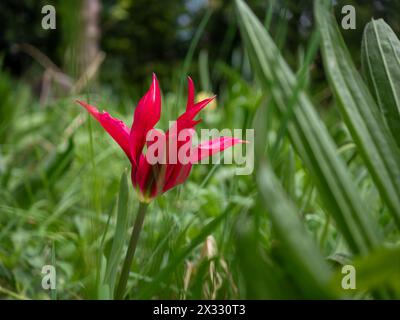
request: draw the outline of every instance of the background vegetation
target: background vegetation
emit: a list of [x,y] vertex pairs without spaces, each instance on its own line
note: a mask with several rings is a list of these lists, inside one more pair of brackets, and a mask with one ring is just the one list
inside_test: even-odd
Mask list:
[[[249,176],[236,176],[234,165],[197,165],[186,183],[160,197],[151,204],[130,276],[128,298],[228,299],[235,298],[320,298],[391,299],[400,297],[400,158],[398,129],[400,125],[400,43],[399,4],[394,1],[336,1],[334,8],[327,8],[322,1],[227,1],[175,0],[162,3],[158,1],[51,1],[57,11],[57,30],[43,30],[41,8],[47,1],[3,1],[0,5],[0,140],[0,297],[10,299],[83,299],[112,298],[114,277],[118,274],[138,201],[127,175],[129,163],[111,139],[74,101],[78,98],[91,102],[130,123],[133,108],[148,87],[153,70],[158,75],[163,92],[163,113],[159,127],[167,128],[168,122],[184,110],[186,97],[186,76],[191,74],[200,96],[217,93],[217,108],[208,107],[202,113],[202,127],[255,129],[255,172]],[[352,31],[339,29],[343,4],[354,4],[357,15],[357,28]],[[353,264],[357,272],[357,290],[341,290],[341,266]],[[53,263],[57,269],[57,290],[42,290],[42,266]]]

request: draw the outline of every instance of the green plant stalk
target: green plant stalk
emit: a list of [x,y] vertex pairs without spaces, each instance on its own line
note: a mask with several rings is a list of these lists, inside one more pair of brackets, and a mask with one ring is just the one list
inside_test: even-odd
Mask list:
[[183,94],[183,90],[184,82],[192,61],[194,53],[204,31],[213,12],[213,9],[208,9],[203,17],[191,42],[186,56],[183,63],[182,72],[180,76],[177,101],[176,105],[179,109],[180,99]]
[[136,249],[139,237],[143,224],[148,205],[148,203],[140,202],[137,215],[132,232],[130,240],[129,245],[125,258],[119,281],[115,296],[118,300],[123,298],[126,287],[129,274]]

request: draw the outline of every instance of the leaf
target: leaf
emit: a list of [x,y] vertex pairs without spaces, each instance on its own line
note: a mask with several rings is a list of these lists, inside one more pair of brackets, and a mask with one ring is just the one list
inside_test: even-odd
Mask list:
[[[51,263],[54,268],[56,268],[56,253],[55,244],[53,241],[51,251]],[[51,300],[57,300],[57,289],[51,289],[51,294],[50,292]]]
[[364,30],[362,45],[362,67],[364,75],[368,82],[371,92],[373,92],[380,109],[398,146],[400,146],[400,74],[400,42],[396,35],[390,27],[382,18],[378,20],[373,20],[367,24]]
[[305,229],[298,215],[298,211],[287,197],[280,183],[272,171],[264,164],[259,169],[257,181],[263,204],[267,209],[273,226],[278,238],[282,244],[281,253],[287,262],[286,265],[290,267],[290,272],[294,280],[301,289],[304,296],[308,298],[331,298],[334,296],[326,289],[330,279],[331,273],[328,265]]
[[390,210],[390,211],[400,229],[400,152],[382,117],[372,96],[355,67],[338,28],[335,18],[324,5],[321,0],[317,0],[315,7],[315,13],[318,27],[321,33],[323,58],[326,72],[338,104],[341,114],[364,161],[374,181],[381,196]]
[[269,35],[245,3],[241,0],[236,0],[237,14],[239,18],[241,34],[253,66],[253,70],[258,74],[261,83],[269,90],[282,116],[289,112],[290,102],[294,103],[291,120],[288,126],[288,132],[294,147],[312,176],[326,209],[335,220],[337,225],[353,252],[365,253],[378,244],[381,240],[376,224],[360,197],[356,186],[343,161],[337,154],[335,145],[326,128],[322,122],[310,100],[305,93],[296,86],[296,78],[283,58]]
[[[356,273],[356,291],[374,290],[383,287],[389,287],[396,291],[399,298],[400,290],[400,248],[380,248],[367,256],[358,258],[352,262],[346,264],[354,266]],[[349,293],[342,289],[341,284],[344,274],[339,270],[332,279],[331,283],[331,287],[339,293]]]
[[113,295],[119,263],[126,238],[126,232],[128,228],[128,209],[129,193],[129,189],[126,172],[124,172],[121,177],[119,194],[118,199],[118,204],[116,226],[111,248],[107,261],[107,266],[105,271],[104,280],[104,284],[108,286],[112,297]]
[[301,296],[293,282],[289,280],[285,273],[267,254],[266,250],[262,247],[262,243],[257,235],[258,226],[246,216],[240,218],[237,224],[235,247],[237,255],[237,259],[244,288],[245,293],[243,298],[248,299],[300,299]]
[[[112,296],[111,294],[112,292],[108,283],[100,282],[97,289],[97,295],[98,299],[103,300],[110,300]],[[101,255],[100,260],[100,277],[103,278],[105,273],[105,270],[107,265],[107,261],[104,255]]]

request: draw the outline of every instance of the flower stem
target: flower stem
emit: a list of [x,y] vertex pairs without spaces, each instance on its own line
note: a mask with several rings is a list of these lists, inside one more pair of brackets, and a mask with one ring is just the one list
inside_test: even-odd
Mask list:
[[123,299],[126,287],[129,274],[136,249],[140,233],[143,225],[144,219],[148,205],[148,203],[140,202],[137,215],[132,232],[130,240],[129,245],[125,258],[119,281],[118,286],[116,292],[116,299]]

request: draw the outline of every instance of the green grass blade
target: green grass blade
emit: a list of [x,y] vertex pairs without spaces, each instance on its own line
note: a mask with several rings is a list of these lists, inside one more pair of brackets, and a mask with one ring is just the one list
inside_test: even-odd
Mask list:
[[315,13],[318,27],[321,33],[322,49],[326,71],[344,120],[373,179],[383,199],[389,208],[399,228],[400,228],[400,152],[382,117],[372,96],[355,67],[338,28],[334,17],[323,3],[318,0],[315,6]]
[[113,293],[115,284],[118,267],[121,259],[121,255],[124,245],[126,238],[126,233],[128,225],[128,209],[129,193],[129,189],[126,172],[124,172],[121,178],[119,194],[118,199],[118,205],[116,225],[115,232],[110,252],[107,263],[106,271],[105,272],[104,283],[108,285],[111,291]]
[[[336,147],[333,141],[306,94],[300,89],[293,112],[294,116],[288,127],[289,136],[293,144],[313,178],[326,209],[334,218],[338,227],[346,239],[348,244],[353,251],[364,253],[380,242],[380,236],[376,224],[372,219],[357,191],[357,186],[353,183],[352,178],[345,166],[344,162],[339,158],[336,152]],[[237,14],[239,18],[241,33],[255,71],[265,88],[270,90],[273,98],[281,114],[285,115],[288,111],[286,106],[293,98],[293,92],[296,92],[296,81],[295,76],[283,59],[275,44],[262,25],[243,1],[236,0]]]
[[264,21],[264,26],[266,30],[269,30],[273,17],[273,13],[275,2],[275,0],[270,0],[269,3],[266,13],[266,15]]
[[179,108],[180,103],[180,99],[183,93],[184,84],[188,75],[195,51],[203,33],[213,13],[212,9],[208,9],[202,19],[192,39],[187,53],[183,63],[182,70],[180,74],[180,78],[179,82],[177,106]]
[[202,91],[210,92],[211,90],[211,84],[209,68],[209,62],[208,51],[204,49],[200,51],[199,56],[198,67],[199,65],[199,72],[201,87]]
[[381,111],[396,141],[398,146],[400,146],[400,86],[400,42],[396,35],[390,27],[382,18],[378,20],[373,20],[367,24],[364,30],[362,46],[362,65],[364,74],[375,97]]
[[[51,254],[51,262],[53,267],[56,268],[57,261],[56,260],[56,251],[55,244],[53,241],[52,245]],[[57,288],[55,289],[51,289],[51,294],[50,292],[51,298],[51,300],[57,300]]]

